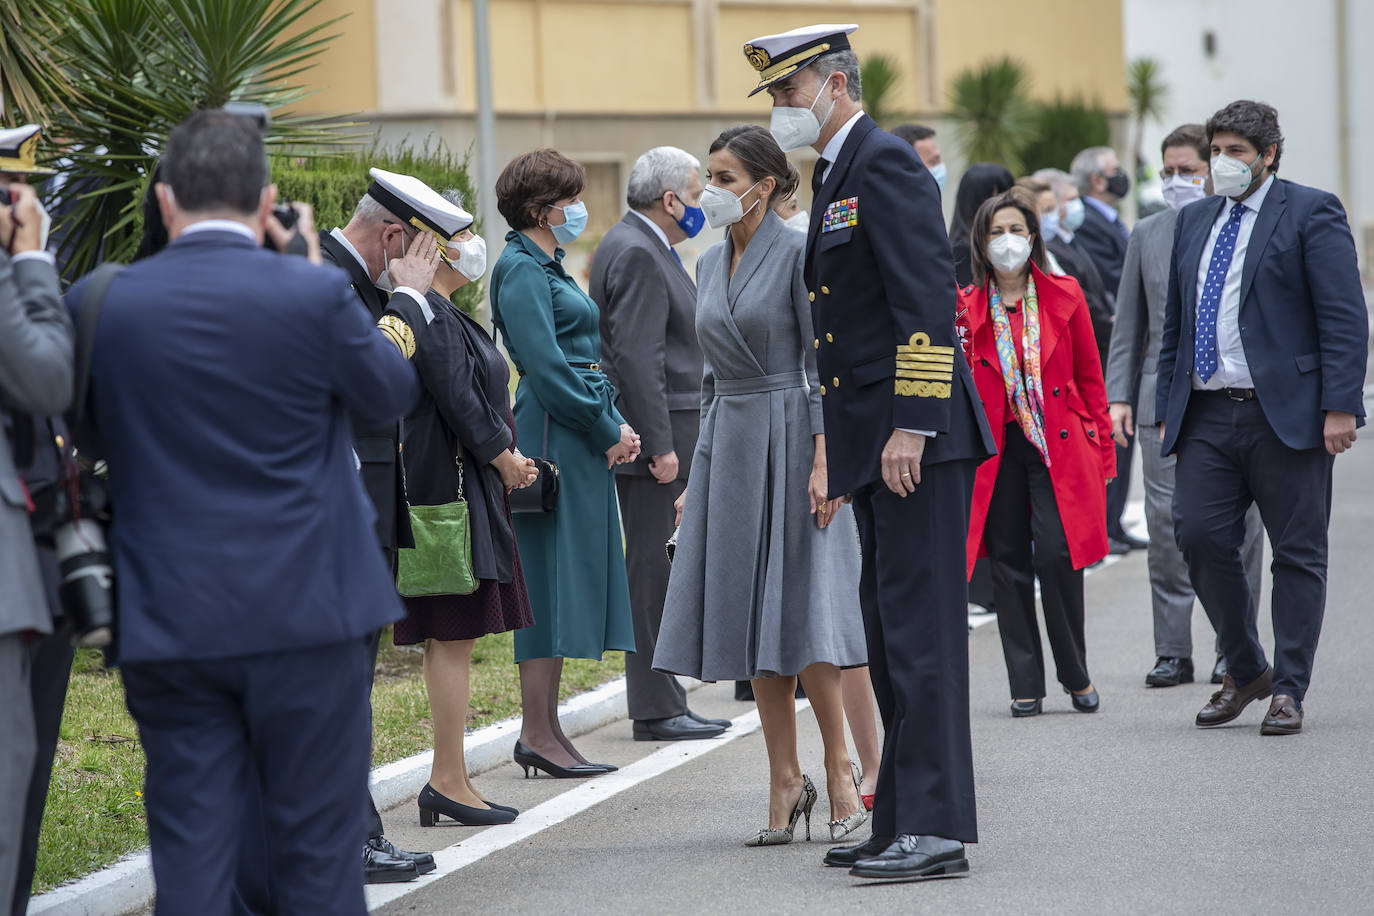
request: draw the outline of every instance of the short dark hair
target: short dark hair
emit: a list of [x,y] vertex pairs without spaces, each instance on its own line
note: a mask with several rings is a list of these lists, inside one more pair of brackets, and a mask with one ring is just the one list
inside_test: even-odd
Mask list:
[[1207,122],[1205,128],[1207,141],[1209,145],[1217,132],[1229,132],[1241,136],[1254,146],[1261,155],[1269,146],[1274,145],[1276,149],[1270,172],[1277,173],[1283,148],[1283,136],[1280,130],[1276,108],[1265,103],[1247,100],[1239,100],[1231,103],[1215,113]]
[[1176,128],[1166,136],[1161,144],[1161,157],[1169,148],[1180,147],[1191,147],[1195,148],[1201,160],[1207,163],[1210,159],[1210,151],[1209,138],[1204,135],[1203,125],[1192,123],[1187,123]]
[[709,153],[713,154],[723,149],[732,154],[755,183],[766,177],[774,177],[775,189],[765,204],[771,206],[774,201],[786,200],[796,192],[800,182],[800,175],[767,129],[757,125],[741,125],[723,131],[710,146]]
[[517,157],[505,167],[498,178],[495,187],[498,209],[510,228],[519,231],[537,226],[541,217],[538,213],[558,201],[579,195],[586,187],[586,173],[583,166],[553,149],[540,149]]
[[179,209],[190,212],[224,210],[247,215],[258,211],[263,190],[269,182],[269,167],[261,132],[250,118],[218,110],[201,110],[188,116],[169,135],[161,160],[159,180],[170,186]]
[[1036,204],[1029,191],[1021,187],[1015,187],[988,199],[981,205],[974,218],[970,234],[970,265],[974,283],[982,287],[996,274],[986,252],[990,224],[997,211],[1010,207],[1020,211],[1026,221],[1028,230],[1033,236],[1030,261],[1043,271],[1047,271],[1047,266]]
[[914,123],[908,123],[892,128],[890,132],[895,136],[913,146],[916,142],[936,136],[936,131],[928,126]]

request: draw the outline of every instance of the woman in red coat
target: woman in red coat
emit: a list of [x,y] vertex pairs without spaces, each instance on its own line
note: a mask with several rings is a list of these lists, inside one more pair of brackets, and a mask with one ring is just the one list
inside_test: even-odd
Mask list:
[[960,293],[958,317],[965,349],[999,452],[980,466],[976,476],[968,537],[969,572],[980,553],[989,557],[1000,632],[1010,681],[1013,717],[1040,714],[1045,691],[1043,654],[1035,609],[1034,580],[1040,579],[1045,624],[1060,681],[1078,711],[1096,712],[1100,702],[1087,671],[1084,640],[1083,569],[1107,555],[1105,483],[1115,476],[1115,456],[1103,379],[1090,313],[1075,279],[1047,274],[1036,206],[1026,192],[1015,188],[983,203],[971,230],[971,263],[974,283]]

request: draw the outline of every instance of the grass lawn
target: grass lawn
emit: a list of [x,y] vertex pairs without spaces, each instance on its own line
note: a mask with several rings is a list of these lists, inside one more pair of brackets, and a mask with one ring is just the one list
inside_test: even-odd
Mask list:
[[[120,675],[104,668],[98,651],[78,651],[72,673],[40,843],[34,889],[37,893],[96,870],[147,844],[146,827],[141,794],[144,760],[136,729],[125,707]],[[393,647],[388,631],[382,644],[373,696],[374,722],[373,765],[391,762],[431,748],[433,734],[422,676],[420,647]],[[470,725],[477,728],[519,714],[518,675],[514,666],[512,633],[479,639],[473,656]],[[562,683],[562,698],[584,692],[624,674],[624,654],[612,653],[603,661],[567,660]]]

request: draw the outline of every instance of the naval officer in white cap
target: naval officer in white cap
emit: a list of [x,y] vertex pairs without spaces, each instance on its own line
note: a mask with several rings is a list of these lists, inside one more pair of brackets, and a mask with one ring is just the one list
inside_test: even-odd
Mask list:
[[[472,217],[418,179],[373,167],[369,173],[373,180],[346,226],[320,234],[322,257],[345,270],[360,303],[409,358],[416,348],[412,330],[403,326],[387,326],[387,304],[395,297],[414,297],[429,320],[434,317],[424,296],[450,241],[471,225]],[[354,418],[354,448],[362,464],[363,482],[377,513],[377,534],[389,566],[395,572],[396,549],[414,546],[405,504],[400,422],[374,427]],[[369,839],[363,852],[368,883],[387,883],[410,880],[435,869],[432,854],[401,851],[386,839],[377,809],[369,796]],[[375,670],[380,631],[370,641],[372,665]]]
[[787,152],[810,146],[820,154],[812,181],[813,195],[804,272],[812,304],[826,437],[830,496],[852,496],[865,559],[860,587],[872,678],[886,732],[873,812],[873,837],[862,845],[832,849],[824,861],[867,878],[911,879],[963,874],[969,870],[963,844],[977,840],[968,697],[966,553],[962,537],[967,527],[976,464],[994,452],[987,424],[954,328],[956,280],[936,182],[909,144],[881,130],[862,110],[859,62],[850,45],[853,24],[825,24],[753,39],[743,49],[759,78],[752,94],[767,91],[773,100],[771,133]]

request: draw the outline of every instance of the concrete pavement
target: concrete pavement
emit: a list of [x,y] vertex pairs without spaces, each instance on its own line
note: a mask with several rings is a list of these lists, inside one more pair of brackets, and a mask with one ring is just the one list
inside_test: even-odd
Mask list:
[[[412,802],[384,813],[389,837],[405,848],[445,849],[440,865],[457,869],[374,909],[382,914],[509,913],[919,912],[1084,914],[1169,912],[1250,913],[1260,909],[1323,913],[1374,912],[1374,843],[1369,826],[1374,810],[1374,764],[1370,761],[1374,683],[1366,674],[1374,631],[1368,603],[1374,587],[1369,519],[1374,518],[1374,443],[1364,441],[1338,462],[1327,617],[1302,736],[1264,739],[1257,733],[1264,706],[1255,703],[1235,725],[1202,732],[1191,719],[1215,688],[1204,683],[1154,691],[1143,686],[1153,659],[1145,554],[1137,552],[1088,578],[1088,662],[1103,703],[1097,715],[1076,714],[1063,694],[1050,695],[1041,717],[1013,721],[995,624],[971,633],[972,707],[982,843],[970,848],[971,878],[914,884],[876,885],[821,866],[826,804],[819,738],[809,708],[798,713],[802,764],[821,790],[811,841],[755,850],[741,844],[766,822],[767,772],[761,733],[681,745],[632,742],[628,722],[614,723],[577,741],[587,757],[621,765],[619,781],[526,780],[512,763],[475,779],[486,796],[527,812],[515,825],[481,831],[450,824],[422,831]],[[744,730],[753,727],[752,704],[736,703],[723,683],[693,693],[694,708],[707,715],[740,717]],[[1198,671],[1210,671],[1212,637],[1200,608],[1193,619]],[[1268,579],[1260,616],[1268,645]]]

